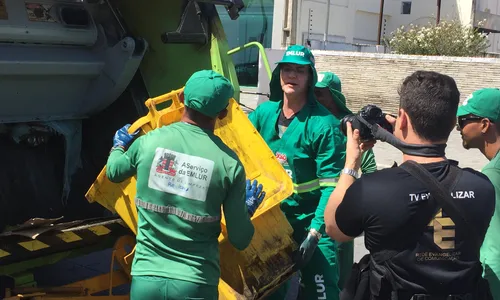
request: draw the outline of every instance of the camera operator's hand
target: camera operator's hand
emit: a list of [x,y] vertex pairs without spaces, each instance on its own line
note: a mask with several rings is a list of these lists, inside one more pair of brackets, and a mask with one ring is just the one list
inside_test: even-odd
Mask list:
[[362,142],[360,136],[360,132],[356,128],[353,132],[351,123],[348,121],[346,125],[347,129],[347,134],[346,157],[346,167],[353,169],[357,171],[360,167],[363,153],[367,151],[375,146],[376,140],[373,140]]
[[392,126],[394,131],[394,129],[396,122],[396,118],[394,116],[387,114],[386,113],[385,118]]

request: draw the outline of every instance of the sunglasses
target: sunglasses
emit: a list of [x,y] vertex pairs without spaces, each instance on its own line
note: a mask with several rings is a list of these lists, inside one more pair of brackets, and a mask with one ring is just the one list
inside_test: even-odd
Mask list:
[[471,121],[478,121],[483,119],[485,118],[477,116],[469,115],[471,116],[466,116],[458,117],[457,124],[457,129],[460,130],[464,128],[466,122]]

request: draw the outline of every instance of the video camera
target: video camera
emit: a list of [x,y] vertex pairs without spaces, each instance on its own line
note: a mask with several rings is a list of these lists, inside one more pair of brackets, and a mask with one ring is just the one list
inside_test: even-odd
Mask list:
[[342,118],[340,126],[344,135],[347,135],[347,122],[351,122],[352,128],[360,130],[360,137],[362,141],[377,140],[388,143],[400,150],[405,154],[410,155],[426,157],[441,157],[445,155],[446,144],[409,144],[400,140],[393,135],[393,129],[391,124],[384,118],[389,114],[383,113],[381,109],[374,105],[367,105],[360,110],[357,114],[350,114]]
[[360,139],[366,141],[375,139],[375,138],[372,132],[372,129],[367,126],[366,122],[372,125],[378,125],[392,134],[393,132],[393,128],[391,124],[387,121],[385,117],[387,114],[383,113],[381,109],[375,105],[367,105],[360,110],[357,114],[351,114],[347,115],[341,119],[340,123],[341,129],[344,135],[347,135],[347,122],[351,123],[353,130],[358,129],[360,133]]

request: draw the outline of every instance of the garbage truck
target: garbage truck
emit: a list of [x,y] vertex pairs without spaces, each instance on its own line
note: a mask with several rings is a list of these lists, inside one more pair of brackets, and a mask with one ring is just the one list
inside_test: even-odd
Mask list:
[[[192,73],[201,69],[213,69],[231,80],[235,88],[228,119],[217,125],[216,132],[242,159],[248,178],[260,180],[266,187],[267,197],[252,219],[256,232],[251,244],[245,251],[236,251],[226,239],[223,220],[219,240],[221,255],[220,299],[262,299],[293,274],[292,252],[298,247],[291,237],[292,230],[279,208],[279,202],[293,192],[292,182],[243,113],[239,105],[239,87],[235,69],[230,54],[255,46],[265,55],[261,44],[253,42],[236,49],[229,49],[218,12],[221,6],[235,23],[244,5],[243,0],[0,0],[0,166],[0,299],[84,299],[91,298],[128,299],[127,285],[131,283],[130,267],[134,252],[137,214],[130,199],[134,191],[134,179],[118,184],[110,184],[103,174],[113,135],[118,128],[130,122],[143,133],[178,120],[183,108],[179,100],[183,85]],[[73,263],[77,259],[88,259],[95,252],[98,262],[91,266],[83,262]],[[87,270],[87,274],[78,274],[76,264]],[[56,268],[69,261],[73,261],[72,267]],[[253,156],[247,156],[244,150],[252,146]]]

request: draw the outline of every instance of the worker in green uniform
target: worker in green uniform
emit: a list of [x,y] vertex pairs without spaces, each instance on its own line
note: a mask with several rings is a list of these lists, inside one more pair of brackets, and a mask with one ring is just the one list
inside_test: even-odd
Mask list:
[[492,295],[495,300],[500,300],[500,153],[500,90],[496,88],[485,88],[473,92],[463,103],[457,110],[458,123],[456,129],[460,131],[462,138],[464,149],[479,149],[489,161],[487,165],[483,167],[482,172],[489,178],[495,189],[496,197],[496,201],[495,210],[482,245],[480,251],[480,259],[484,267],[483,277],[488,281]]
[[[340,120],[347,115],[352,114],[352,112],[347,108],[345,96],[342,93],[341,82],[339,77],[335,74],[331,72],[320,72],[318,75],[318,81],[315,87],[315,93],[317,100],[331,112],[336,118]],[[377,167],[374,154],[372,148],[364,153],[363,158],[362,156],[361,170],[363,174],[371,173],[376,171]]]
[[[339,121],[317,102],[314,95],[314,89],[317,79],[313,55],[307,48],[299,45],[293,45],[287,48],[282,59],[273,72],[270,84],[270,100],[261,104],[248,117],[273,152],[291,178],[294,184],[294,193],[281,203],[281,208],[294,230],[293,237],[300,247],[296,259],[296,268],[300,269],[301,277],[300,299],[319,299],[335,299],[339,298],[337,251],[335,242],[325,233],[324,216],[324,208],[335,186],[345,161],[345,147],[346,139],[340,130]],[[290,282],[278,289],[269,299],[284,299]]]
[[[339,120],[348,115],[353,113],[347,108],[345,96],[342,93],[342,87],[340,79],[337,75],[331,72],[322,72],[318,74],[318,81],[315,87],[315,94],[318,101],[333,114]],[[339,288],[342,289],[346,280],[350,274],[354,260],[354,241],[353,240],[343,243],[337,242],[338,244],[339,277]],[[361,165],[361,173],[366,174],[377,171],[377,167],[373,150],[371,149],[363,153]]]
[[250,219],[265,196],[262,185],[246,180],[243,166],[235,153],[214,134],[216,118],[224,118],[227,114],[227,105],[234,92],[232,85],[226,78],[210,70],[203,70],[193,74],[184,87],[184,101],[185,108],[181,121],[155,129],[138,138],[127,148],[136,133],[128,134],[129,124],[117,131],[106,168],[107,177],[113,182],[120,182],[137,174],[137,191],[135,201],[138,212],[138,227],[136,251],[132,266],[131,299],[200,299],[217,300],[220,274],[218,238],[221,232],[221,205],[224,213],[229,241],[236,248],[242,250],[248,246],[254,234],[254,228]]

